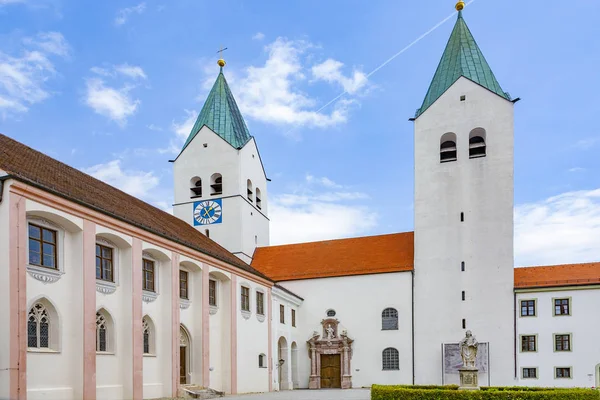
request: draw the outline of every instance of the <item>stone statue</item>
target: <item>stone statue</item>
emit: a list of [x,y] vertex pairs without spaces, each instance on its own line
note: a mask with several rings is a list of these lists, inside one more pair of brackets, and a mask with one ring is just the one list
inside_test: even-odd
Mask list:
[[475,364],[477,355],[478,347],[478,343],[475,337],[473,336],[470,330],[466,332],[466,336],[459,342],[460,348],[460,352],[463,362],[463,366],[466,368],[475,368]]
[[331,324],[329,324],[326,329],[327,335],[327,339],[333,339],[334,337],[334,328],[331,327]]

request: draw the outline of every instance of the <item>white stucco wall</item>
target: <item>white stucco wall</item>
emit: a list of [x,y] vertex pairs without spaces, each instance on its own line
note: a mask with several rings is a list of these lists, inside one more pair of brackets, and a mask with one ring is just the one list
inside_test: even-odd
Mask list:
[[[297,313],[297,332],[292,337],[297,340],[298,354],[299,388],[307,388],[310,372],[310,360],[306,341],[311,337],[313,331],[322,332],[321,320],[325,318],[327,309],[335,310],[341,329],[346,329],[350,338],[354,340],[352,347],[353,354],[351,365],[353,387],[360,387],[375,384],[411,384],[412,377],[412,277],[410,272],[354,276],[284,282],[280,284],[305,299]],[[400,369],[396,371],[382,371],[382,351],[389,347],[395,348],[399,351]],[[397,309],[399,316],[399,330],[382,330],[382,311],[389,306]],[[279,312],[278,306],[275,315]]]
[[200,384],[202,381],[202,359],[203,355],[202,350],[202,339],[203,335],[202,330],[203,326],[202,315],[202,306],[204,301],[208,301],[206,293],[206,300],[202,287],[202,268],[207,268],[207,266],[203,266],[183,255],[180,259],[180,269],[187,271],[189,280],[188,286],[189,308],[180,308],[180,321],[187,331],[189,337],[188,352],[187,368],[188,382],[192,384]]
[[[518,334],[517,339],[519,384],[530,386],[585,387],[600,386],[600,346],[598,342],[598,333],[600,329],[600,319],[598,312],[600,304],[600,286],[556,290],[522,291],[517,292],[517,328]],[[554,334],[571,334],[571,341],[572,351],[566,352],[554,352]],[[537,353],[521,352],[520,335],[537,335]],[[570,316],[554,316],[554,298],[570,298]],[[530,317],[520,317],[520,300],[536,300],[536,316]],[[555,379],[555,367],[572,367],[572,379]],[[538,368],[538,379],[522,379],[522,367]]]
[[[174,184],[175,196],[174,215],[193,226],[193,202],[210,199],[222,199],[222,223],[194,227],[204,234],[208,230],[211,238],[244,260],[249,262],[257,245],[264,246],[269,244],[269,227],[267,215],[268,204],[267,191],[267,181],[254,139],[252,139],[240,150],[234,148],[212,131],[205,126],[199,132],[174,163]],[[223,195],[211,195],[210,180],[213,173],[221,173],[223,180]],[[190,181],[194,177],[201,177],[203,192],[201,197],[191,198]],[[256,208],[256,187],[261,190],[262,209]],[[252,181],[252,202],[247,197],[247,179]]]
[[228,393],[231,392],[231,296],[231,274],[214,267],[210,267],[210,279],[215,279],[217,282],[217,307],[211,307],[209,322],[210,339],[210,387],[214,389]]
[[[513,104],[497,95],[465,78],[461,78],[415,121],[415,347],[415,371],[417,384],[442,384],[442,343],[456,343],[464,337],[466,330],[471,330],[480,342],[490,342],[490,372],[492,385],[510,385],[514,383],[513,336]],[[476,128],[484,128],[486,132],[487,156],[480,158],[469,159],[469,133]],[[457,134],[458,161],[440,163],[440,138],[448,132]],[[461,297],[461,291],[467,292],[465,302]],[[462,319],[466,319],[466,329],[462,329]],[[461,262],[465,262],[465,271],[461,272]],[[466,96],[465,102],[459,99],[462,95]],[[459,217],[464,212],[464,223]]]
[[[268,354],[268,321],[267,316],[268,308],[267,297],[268,289],[264,286],[249,281],[243,278],[238,277],[236,286],[237,312],[237,388],[238,393],[260,392],[267,392],[269,388],[268,373],[268,369],[259,367],[258,360],[259,354]],[[242,312],[240,307],[241,303],[241,287],[243,286],[250,289],[250,312]],[[264,316],[259,316],[256,312],[256,294],[257,290],[264,294]]]

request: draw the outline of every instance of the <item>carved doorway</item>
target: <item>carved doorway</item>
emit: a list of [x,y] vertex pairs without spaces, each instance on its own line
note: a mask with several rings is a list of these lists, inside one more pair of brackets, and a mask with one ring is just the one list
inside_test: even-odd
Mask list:
[[341,354],[333,354],[327,355],[323,354],[321,357],[321,388],[341,388]]
[[186,367],[187,363],[186,356],[186,347],[180,346],[180,384],[187,384],[187,374]]
[[186,384],[190,383],[188,378],[190,374],[189,373],[191,369],[190,366],[191,356],[191,341],[186,329],[183,325],[180,325],[180,361],[179,366],[180,384]]

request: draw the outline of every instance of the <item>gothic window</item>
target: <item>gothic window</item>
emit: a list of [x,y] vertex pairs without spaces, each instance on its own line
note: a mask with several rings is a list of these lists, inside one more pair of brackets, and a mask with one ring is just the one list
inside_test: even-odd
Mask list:
[[27,328],[28,334],[28,348],[50,348],[50,319],[49,314],[45,306],[41,302],[37,302],[29,311]]
[[189,298],[188,291],[188,287],[189,273],[186,271],[181,270],[179,271],[180,287],[180,298],[184,299],[188,299]]
[[253,188],[252,183],[250,179],[248,179],[247,182],[247,199],[251,202],[253,202]]
[[259,315],[264,315],[264,293],[262,292],[258,292],[257,290],[256,295],[256,313]]
[[143,259],[143,290],[149,291],[151,292],[155,292],[155,262],[147,259]]
[[113,265],[113,249],[109,247],[98,244],[96,244],[96,279],[110,282],[114,282],[114,278],[113,273],[114,270]]
[[486,157],[486,144],[485,140],[486,132],[483,128],[477,128],[470,132],[469,139],[469,158]]
[[262,209],[262,207],[261,192],[259,188],[256,188],[256,206],[258,209]]
[[209,305],[212,306],[217,306],[217,283],[216,281],[211,279],[210,281],[209,279]]
[[250,289],[247,287],[242,286],[241,289],[241,310],[244,311],[250,311]]
[[398,330],[398,313],[396,309],[392,308],[385,308],[382,313],[382,330]]
[[190,197],[192,198],[197,197],[201,197],[202,195],[202,182],[201,178],[197,177],[195,177],[191,179],[190,184]]
[[211,176],[211,195],[221,195],[223,192],[223,180],[221,174],[217,173],[216,173]]
[[29,264],[34,265],[41,266],[54,269],[58,269],[57,260],[57,231],[32,224],[29,224]]
[[151,320],[147,315],[142,320],[143,344],[143,354],[152,354],[154,351],[154,328],[153,324]]
[[443,162],[457,161],[457,156],[456,135],[453,133],[447,133],[442,136],[440,143],[440,162],[445,163]]
[[393,348],[387,348],[383,350],[382,357],[383,370],[399,370],[399,353],[397,349]]
[[113,340],[112,336],[113,332],[112,325],[112,321],[110,315],[106,311],[102,309],[96,313],[96,352],[103,352],[112,351]]

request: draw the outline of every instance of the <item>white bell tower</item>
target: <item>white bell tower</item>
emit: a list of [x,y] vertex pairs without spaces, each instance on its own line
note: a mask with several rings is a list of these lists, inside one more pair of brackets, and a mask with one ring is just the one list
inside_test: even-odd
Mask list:
[[255,140],[250,134],[223,74],[225,60],[219,60],[220,72],[214,85],[180,154],[174,161],[174,215],[184,220],[246,262],[250,263],[256,246],[269,246],[269,221],[268,217],[267,178]]
[[[514,378],[514,346],[513,197],[513,101],[501,88],[462,17],[463,1],[457,5],[458,19],[422,106],[417,112],[414,131],[415,155],[415,309],[415,350],[415,384],[441,384],[444,366],[442,344],[458,343],[470,329],[480,342],[489,343],[489,360],[483,360],[489,372],[490,385],[510,385]],[[487,380],[480,375],[480,385],[488,385]],[[445,377],[443,384],[456,383]]]

